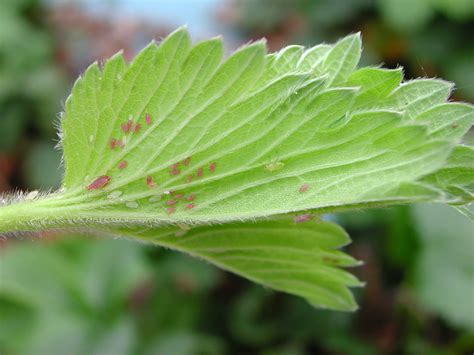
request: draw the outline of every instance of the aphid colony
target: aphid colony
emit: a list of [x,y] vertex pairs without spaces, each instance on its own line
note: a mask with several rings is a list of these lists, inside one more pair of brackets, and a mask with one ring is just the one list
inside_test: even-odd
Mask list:
[[[191,203],[187,203],[184,208],[189,210],[195,207],[194,199],[195,195],[188,195],[186,196],[182,193],[176,193],[172,191],[165,191],[164,194],[169,195],[169,199],[165,201],[166,209],[167,214],[173,214],[176,210],[176,206],[180,200],[186,200]],[[111,177],[107,175],[101,175],[94,180],[85,188],[90,191],[102,189],[111,181]],[[169,172],[170,176],[176,176],[180,174],[182,169],[188,167],[192,158],[187,156],[183,161],[172,164],[169,168]],[[139,133],[142,124],[134,122],[130,117],[125,123],[121,123],[120,128],[123,133]],[[272,172],[277,171],[283,168],[284,164],[280,162],[272,162],[264,166],[265,170]],[[204,167],[199,167],[196,171],[195,175],[190,173],[184,180],[189,183],[193,181],[195,177],[200,179],[204,174]],[[123,139],[112,138],[110,142],[110,149],[120,148],[124,148],[125,144]],[[145,178],[145,185],[151,189],[159,186],[150,175]],[[310,215],[306,214],[294,217],[294,222],[298,223],[307,221],[311,219]],[[128,165],[127,160],[123,160],[118,163],[117,168],[121,170],[125,169]],[[211,162],[208,167],[209,173],[215,173],[217,165],[216,162]],[[298,188],[299,193],[304,193],[308,191],[309,185],[305,183]],[[145,122],[148,126],[152,124],[152,119],[148,112],[145,116]],[[137,208],[138,204],[134,201],[125,203],[128,207]],[[159,196],[152,196],[148,201],[153,202],[161,200],[161,195]]]

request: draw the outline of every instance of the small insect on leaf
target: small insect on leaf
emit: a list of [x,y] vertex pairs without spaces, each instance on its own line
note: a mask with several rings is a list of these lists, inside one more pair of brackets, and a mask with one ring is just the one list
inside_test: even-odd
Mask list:
[[168,200],[164,203],[167,203],[165,204],[171,206],[176,204],[176,201],[174,200]]
[[147,125],[150,125],[152,121],[150,114],[146,114],[145,117],[145,121]]
[[202,177],[203,173],[203,169],[202,168],[198,168],[197,172],[197,176],[200,177]]
[[110,176],[102,175],[95,179],[92,183],[87,186],[87,190],[96,190],[102,188],[108,184],[110,182],[111,178]]
[[272,172],[281,170],[285,165],[283,162],[277,161],[272,161],[264,166],[264,169],[269,172]]
[[193,203],[191,203],[185,206],[187,207],[184,208],[188,209],[191,209],[195,207],[195,204]]
[[156,186],[156,183],[154,181],[152,176],[147,176],[146,181],[146,185],[150,188],[152,188]]
[[209,167],[210,172],[213,172],[211,173],[215,172],[216,167],[216,163],[214,162],[215,163],[211,163]]
[[309,185],[306,183],[305,183],[299,188],[299,192],[302,193],[306,192],[309,188]]
[[127,163],[128,164],[126,160],[124,160],[120,162],[117,167],[121,170],[127,167]]
[[166,211],[168,215],[173,214],[175,212],[175,208],[171,207],[169,208],[167,208]]
[[189,201],[193,201],[195,197],[193,196],[195,195],[190,195],[185,198]]
[[121,126],[121,130],[125,133],[129,132],[132,126],[132,121],[130,120],[128,120],[127,123],[122,123]]
[[139,132],[141,128],[141,124],[137,123],[133,128],[133,132],[135,133]]
[[293,220],[295,223],[299,223],[306,222],[312,219],[312,216],[309,214],[301,214],[303,215],[298,215],[293,218]]
[[184,160],[183,160],[182,164],[185,166],[188,166],[190,162],[191,158],[192,157],[188,157]]

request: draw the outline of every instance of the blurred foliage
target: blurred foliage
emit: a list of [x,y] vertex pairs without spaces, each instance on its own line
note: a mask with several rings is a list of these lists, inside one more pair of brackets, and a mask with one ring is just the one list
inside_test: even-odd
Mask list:
[[[274,355],[333,354],[471,354],[474,349],[474,296],[473,229],[454,209],[430,205],[346,213],[336,216],[355,240],[349,252],[366,264],[353,270],[368,285],[357,294],[362,308],[353,314],[342,314],[313,309],[303,301],[278,293],[274,293],[216,269],[202,262],[165,250],[126,241],[75,237],[57,239],[49,235],[21,240],[0,241],[0,353],[5,355],[114,354],[251,354]],[[474,2],[470,0],[294,0],[229,1],[223,17],[245,40],[266,35],[273,50],[289,43],[313,44],[333,40],[349,32],[362,30],[366,55],[364,64],[384,62],[389,66],[405,65],[406,77],[439,76],[457,82],[456,99],[474,100],[474,44],[471,37],[474,32]],[[75,17],[74,26],[58,26],[48,20],[50,11],[58,11],[57,17],[69,20],[59,9],[46,8],[36,0],[2,0],[0,4],[0,192],[14,188],[45,189],[57,187],[61,174],[59,153],[52,149],[56,139],[53,123],[78,69],[78,58],[105,46],[106,38],[88,30],[100,27],[84,13]],[[73,42],[82,29],[88,41]],[[67,46],[59,42],[62,37],[71,43]],[[89,19],[84,26],[78,19]],[[119,22],[115,28],[128,27]],[[140,27],[132,27],[140,36]]]

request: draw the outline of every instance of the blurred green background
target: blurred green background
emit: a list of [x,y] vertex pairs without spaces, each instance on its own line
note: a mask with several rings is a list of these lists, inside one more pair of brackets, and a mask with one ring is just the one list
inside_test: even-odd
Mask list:
[[[167,250],[128,241],[54,235],[50,233],[13,240],[0,239],[0,355],[16,355],[225,354],[297,355],[308,354],[472,354],[474,346],[474,232],[472,224],[451,208],[432,204],[332,215],[349,231],[354,240],[347,252],[365,261],[364,265],[353,270],[368,286],[355,290],[361,309],[351,315],[314,309],[300,299],[267,290],[201,262]],[[56,150],[58,115],[75,79],[93,60],[106,58],[123,47],[128,59],[153,38],[158,39],[185,22],[195,40],[223,33],[228,51],[243,43],[265,36],[272,51],[290,43],[309,45],[333,41],[349,32],[362,31],[364,43],[363,64],[403,65],[407,79],[421,76],[440,77],[457,82],[454,100],[474,101],[474,0],[241,0],[76,1],[0,0],[0,192],[58,188],[61,178],[61,153]]]

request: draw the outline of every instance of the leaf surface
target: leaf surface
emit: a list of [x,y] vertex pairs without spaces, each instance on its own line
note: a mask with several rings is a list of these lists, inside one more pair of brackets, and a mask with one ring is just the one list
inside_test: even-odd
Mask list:
[[350,239],[343,229],[333,223],[318,221],[312,220],[296,224],[287,218],[253,223],[230,223],[219,226],[201,226],[193,228],[183,225],[176,227],[160,228],[126,227],[106,232],[126,238],[136,238],[186,253],[213,263],[219,267],[237,274],[270,288],[303,297],[315,306],[346,311],[355,310],[357,306],[348,288],[362,285],[355,277],[341,268],[355,266],[358,262],[338,249],[349,243]]
[[[62,125],[66,173],[63,186],[75,202],[75,209],[87,219],[123,220],[155,223],[176,222],[220,222],[260,217],[308,209],[329,210],[346,206],[399,203],[427,199],[426,194],[417,195],[418,189],[411,189],[412,195],[395,195],[404,186],[417,186],[423,177],[443,168],[453,148],[473,123],[472,105],[446,103],[453,84],[435,79],[423,79],[402,83],[402,70],[387,70],[379,68],[355,68],[360,57],[361,43],[359,34],[350,35],[333,45],[321,45],[308,49],[298,46],[289,46],[277,53],[266,54],[265,44],[261,41],[244,46],[223,61],[221,40],[217,38],[201,42],[193,46],[185,29],[178,29],[159,45],[151,43],[128,65],[119,53],[102,66],[92,65],[77,82],[67,103]],[[95,179],[106,176],[108,180],[104,185]],[[444,192],[438,190],[441,201]]]

